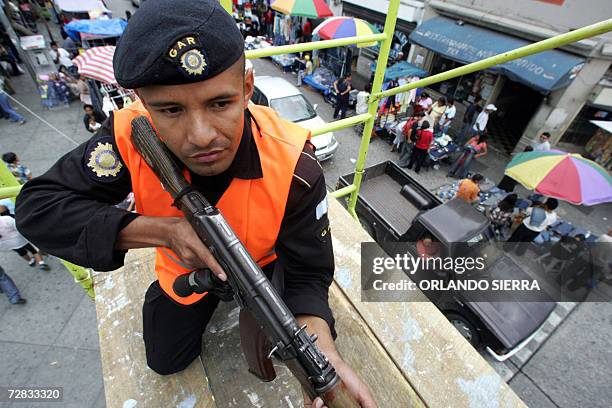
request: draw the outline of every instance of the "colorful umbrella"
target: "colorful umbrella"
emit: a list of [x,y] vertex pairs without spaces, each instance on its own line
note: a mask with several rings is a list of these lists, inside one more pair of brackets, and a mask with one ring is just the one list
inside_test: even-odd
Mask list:
[[[327,19],[316,27],[312,34],[325,39],[337,39],[356,36],[359,35],[371,35],[381,33],[373,25],[359,18],[347,17],[332,17]],[[358,44],[358,47],[366,47],[375,46],[376,42]]]
[[300,16],[312,18],[320,18],[332,16],[334,15],[328,5],[322,0],[276,0],[271,4],[271,8],[285,14],[296,16]]
[[528,152],[517,154],[506,167],[505,174],[516,180],[529,189],[534,190],[540,194],[564,200],[574,204],[593,205],[612,201],[612,178],[608,172],[598,164],[579,155],[560,151],[547,151],[543,152]]
[[102,46],[88,49],[82,54],[73,59],[73,61],[77,66],[79,73],[84,76],[90,78],[109,84],[116,84],[117,82],[114,76],[113,65],[113,57],[115,50],[115,46]]

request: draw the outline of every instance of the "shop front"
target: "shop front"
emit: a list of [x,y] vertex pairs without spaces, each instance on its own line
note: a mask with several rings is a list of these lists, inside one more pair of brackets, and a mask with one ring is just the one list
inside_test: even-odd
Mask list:
[[[432,85],[431,89],[436,94],[452,97],[463,105],[463,110],[460,106],[457,111],[462,111],[478,97],[497,106],[498,111],[490,117],[488,127],[489,136],[492,145],[505,152],[511,152],[523,135],[530,121],[549,94],[569,85],[584,63],[582,58],[565,52],[553,50],[518,59],[486,70],[477,72]],[[424,22],[415,29],[410,36],[410,41],[419,47],[413,54],[414,63],[429,70],[432,75],[474,62],[517,48],[530,44],[528,41],[445,17],[435,17]]]
[[[422,9],[402,4],[399,11],[391,49],[389,55],[390,65],[399,60],[404,60],[408,57],[411,45],[408,37],[415,28]],[[377,1],[343,1],[343,15],[360,18],[368,22],[377,28],[381,33],[384,29],[386,15],[376,10],[386,10],[387,6],[385,5],[378,7]],[[376,61],[379,51],[379,45],[373,47],[361,48],[353,54],[353,65],[354,71],[364,78],[369,78],[371,74],[370,68],[372,63]]]

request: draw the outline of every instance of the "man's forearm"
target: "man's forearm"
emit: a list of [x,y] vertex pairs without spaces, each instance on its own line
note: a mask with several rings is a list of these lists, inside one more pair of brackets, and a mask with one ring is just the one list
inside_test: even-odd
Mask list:
[[338,361],[342,360],[335,346],[328,323],[323,319],[317,316],[307,315],[298,315],[296,318],[300,326],[307,324],[307,332],[310,334],[316,334],[318,338],[316,342],[317,346],[334,366]]
[[180,217],[161,217],[139,216],[131,222],[124,228],[120,232],[117,237],[115,248],[124,250],[129,249],[168,246],[168,237],[170,234],[170,230],[174,225],[180,221]]

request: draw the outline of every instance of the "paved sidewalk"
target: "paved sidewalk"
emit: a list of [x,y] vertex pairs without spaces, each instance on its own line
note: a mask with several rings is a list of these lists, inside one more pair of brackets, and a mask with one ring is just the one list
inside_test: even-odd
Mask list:
[[[14,252],[0,252],[0,264],[13,279],[28,303],[22,306],[10,305],[4,295],[0,293],[0,348],[2,356],[0,364],[0,386],[29,387],[64,387],[64,402],[53,406],[76,408],[105,407],[96,318],[94,303],[74,280],[59,261],[51,257],[47,261],[53,269],[49,272],[31,268]],[[30,168],[35,176],[44,172],[60,157],[77,145],[58,133],[17,103],[11,100],[12,106],[29,121],[23,126],[0,119],[0,144],[2,152],[12,151],[18,154],[22,162]],[[28,75],[10,79],[17,92],[13,97],[79,144],[91,137],[82,124],[82,108],[78,101],[73,102],[68,109],[43,110],[35,86]],[[1,407],[25,407],[23,403],[6,404],[0,402]]]

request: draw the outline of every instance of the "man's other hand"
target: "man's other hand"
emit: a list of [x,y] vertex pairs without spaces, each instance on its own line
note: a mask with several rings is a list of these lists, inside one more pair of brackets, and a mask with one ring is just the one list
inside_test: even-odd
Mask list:
[[[335,360],[333,365],[337,373],[340,377],[351,394],[362,408],[377,408],[377,405],[368,387],[359,377],[351,367],[341,360]],[[317,398],[312,402],[304,392],[304,404],[305,408],[328,408],[324,404],[321,398]]]

